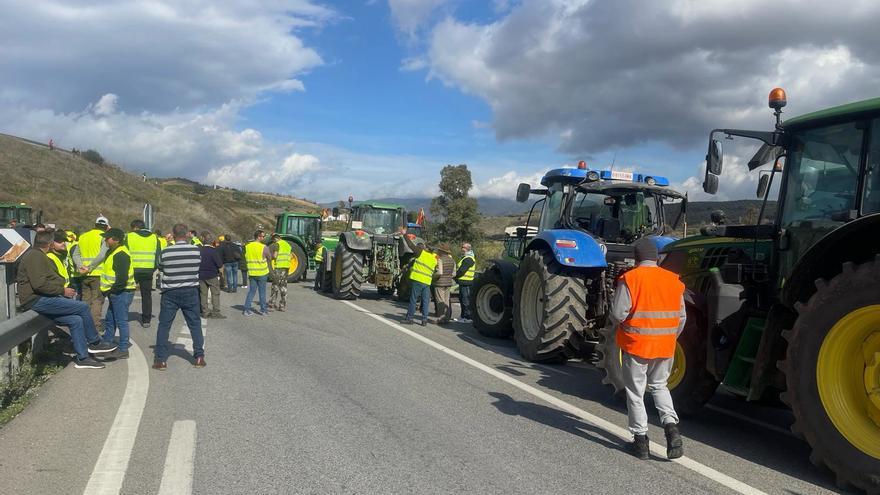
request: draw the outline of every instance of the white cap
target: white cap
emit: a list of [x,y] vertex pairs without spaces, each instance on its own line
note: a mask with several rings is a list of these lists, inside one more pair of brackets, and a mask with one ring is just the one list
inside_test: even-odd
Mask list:
[[110,226],[109,221],[107,218],[102,215],[100,215],[95,219],[95,224]]

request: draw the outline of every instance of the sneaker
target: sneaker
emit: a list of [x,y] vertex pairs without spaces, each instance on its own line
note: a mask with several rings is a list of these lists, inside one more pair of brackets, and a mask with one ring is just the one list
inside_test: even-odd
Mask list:
[[88,357],[84,359],[74,359],[74,367],[78,369],[101,369],[105,368],[105,365],[91,357]]
[[151,324],[150,322],[141,322],[140,324],[142,328],[150,328]]
[[193,365],[196,368],[203,368],[207,365],[203,356],[200,356],[195,358]]
[[249,310],[245,310],[243,313],[243,316],[250,317],[250,316],[254,316],[255,313],[254,312]]
[[424,319],[420,321],[420,326],[427,326],[427,321],[428,320]]
[[166,371],[167,369],[167,365],[166,361],[154,360],[154,364],[152,366],[153,369],[160,371]]
[[413,319],[411,318],[404,318],[401,323],[406,324],[411,324],[413,323]]
[[101,356],[102,359],[107,359],[120,360],[129,358],[129,350],[121,351],[117,349],[113,351],[102,355]]
[[667,442],[667,457],[669,460],[683,457],[683,443],[676,423],[669,423],[664,426],[665,434]]
[[627,445],[627,450],[640,460],[648,460],[650,456],[650,444],[647,435],[634,435],[634,440]]
[[108,353],[113,351],[117,349],[117,344],[111,343],[106,343],[102,341],[97,342],[99,343],[88,344],[88,351],[93,354],[99,354]]

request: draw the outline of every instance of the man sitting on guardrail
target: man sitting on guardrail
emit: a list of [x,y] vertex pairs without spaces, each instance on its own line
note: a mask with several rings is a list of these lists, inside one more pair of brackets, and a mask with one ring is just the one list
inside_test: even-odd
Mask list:
[[31,309],[39,314],[53,320],[59,325],[68,326],[76,355],[74,366],[78,368],[105,368],[104,364],[92,358],[88,353],[99,354],[111,352],[118,347],[114,344],[102,342],[97,332],[88,304],[72,299],[76,293],[74,289],[65,286],[65,279],[57,272],[53,263],[47,255],[53,240],[53,233],[45,231],[36,234],[33,247],[25,252],[19,259],[16,279],[21,312]]

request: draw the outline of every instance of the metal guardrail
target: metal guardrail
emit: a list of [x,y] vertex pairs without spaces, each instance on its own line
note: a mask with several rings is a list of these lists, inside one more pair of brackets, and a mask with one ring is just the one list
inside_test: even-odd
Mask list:
[[17,353],[22,352],[36,353],[40,351],[45,343],[49,330],[55,326],[53,321],[40,315],[33,311],[17,313],[16,304],[15,268],[13,264],[2,263],[0,267],[0,298],[0,380],[15,374],[23,362],[23,358]]
[[54,328],[55,325],[53,321],[40,315],[33,311],[28,311],[17,315],[13,318],[0,322],[0,354],[4,354],[12,350],[21,344],[28,341],[35,335],[43,331]]

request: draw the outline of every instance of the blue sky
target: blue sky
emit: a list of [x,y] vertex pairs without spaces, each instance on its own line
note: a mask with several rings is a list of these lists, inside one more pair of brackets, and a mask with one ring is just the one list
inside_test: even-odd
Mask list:
[[[880,74],[873,21],[880,15],[880,3],[860,0],[845,10],[817,1],[780,0],[776,6],[788,16],[784,24],[766,16],[764,2],[745,0],[732,4],[721,0],[652,2],[575,0],[355,0],[331,2],[316,0],[209,0],[24,3],[0,0],[0,46],[5,47],[0,62],[0,130],[69,147],[94,148],[129,170],[154,176],[183,176],[209,183],[331,201],[344,197],[434,195],[442,166],[466,162],[473,172],[476,196],[512,197],[519,181],[537,182],[545,170],[586,160],[591,166],[646,170],[671,177],[673,184],[699,198],[707,132],[715,126],[768,129],[772,122],[765,95],[776,85],[789,89],[788,116],[876,95]],[[745,144],[730,146],[719,199],[751,197],[758,173],[747,174],[741,164],[756,146]]]

